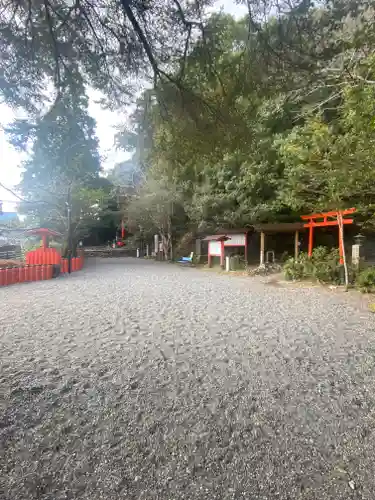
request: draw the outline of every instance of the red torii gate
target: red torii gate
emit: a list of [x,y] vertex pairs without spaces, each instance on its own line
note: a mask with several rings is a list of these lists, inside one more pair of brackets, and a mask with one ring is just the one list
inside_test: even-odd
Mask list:
[[[313,248],[313,228],[316,227],[339,226],[339,218],[340,216],[343,224],[353,224],[353,219],[344,219],[344,216],[356,212],[356,208],[349,208],[349,209],[306,215],[301,217],[302,220],[307,221],[304,225],[305,228],[309,228],[308,256],[311,257]],[[343,240],[342,236],[339,231],[339,244],[340,264],[343,264]],[[334,220],[327,220],[332,218]]]

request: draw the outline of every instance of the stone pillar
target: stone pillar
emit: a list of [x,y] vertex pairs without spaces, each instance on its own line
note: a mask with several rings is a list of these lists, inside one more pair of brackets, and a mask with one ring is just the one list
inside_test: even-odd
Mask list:
[[230,258],[231,257],[227,256],[225,258],[225,268],[226,272],[229,272],[230,270]]
[[352,247],[352,264],[353,266],[358,268],[359,267],[361,262],[365,260],[364,244],[365,237],[361,235],[357,235],[355,238],[355,243]]
[[299,230],[295,231],[295,245],[294,252],[295,254],[294,257],[296,261],[298,259],[299,249]]
[[162,245],[158,234],[155,234],[154,237],[154,251],[155,259],[157,260],[161,260],[160,257],[160,249],[161,245]]

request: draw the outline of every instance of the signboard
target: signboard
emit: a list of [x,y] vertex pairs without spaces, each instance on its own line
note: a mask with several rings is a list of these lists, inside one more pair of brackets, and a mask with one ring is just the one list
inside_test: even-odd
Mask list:
[[219,241],[209,241],[208,247],[208,251],[209,255],[214,256],[221,256],[221,242]]
[[234,246],[245,246],[246,239],[246,235],[242,233],[243,234],[231,234],[229,239],[223,243],[225,247]]

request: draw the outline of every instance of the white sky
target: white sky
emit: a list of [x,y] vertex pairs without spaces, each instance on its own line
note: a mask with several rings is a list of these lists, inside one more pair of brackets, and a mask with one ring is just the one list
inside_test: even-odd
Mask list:
[[[124,117],[120,113],[103,110],[100,105],[91,100],[89,108],[90,113],[96,121],[96,133],[99,140],[100,153],[105,157],[104,168],[110,168],[117,162],[121,161],[129,157],[128,153],[117,151],[114,147],[114,142],[115,126],[124,122]],[[3,127],[15,119],[15,115],[11,108],[5,105],[0,103],[0,182],[12,190],[19,183],[22,170],[21,164],[26,156],[19,153],[7,142]],[[215,10],[219,10],[220,8],[236,17],[240,17],[246,15],[246,8],[235,4],[234,0],[219,0],[215,6]],[[3,211],[15,211],[17,199],[0,186],[0,201],[3,200]]]

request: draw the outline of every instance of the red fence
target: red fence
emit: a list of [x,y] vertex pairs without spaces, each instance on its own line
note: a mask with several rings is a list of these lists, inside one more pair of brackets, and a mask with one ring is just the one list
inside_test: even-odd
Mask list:
[[[19,283],[52,279],[55,265],[50,263],[41,263],[43,264],[29,265],[18,267],[14,267],[0,268],[0,286],[4,286]],[[80,256],[71,259],[71,273],[82,269],[84,264],[83,251]],[[60,273],[68,273],[68,259],[60,259]]]
[[4,286],[13,284],[18,283],[52,279],[53,273],[53,265],[36,265],[34,266],[15,267],[1,268],[0,271],[0,286]]
[[52,248],[39,248],[35,250],[29,251],[26,255],[26,264],[31,265],[51,264],[56,265],[61,265],[61,255],[56,249]]
[[[83,267],[84,260],[82,256],[78,257],[76,257],[71,259],[71,272],[74,272],[82,269]],[[67,273],[68,271],[68,259],[61,259],[61,273]]]

